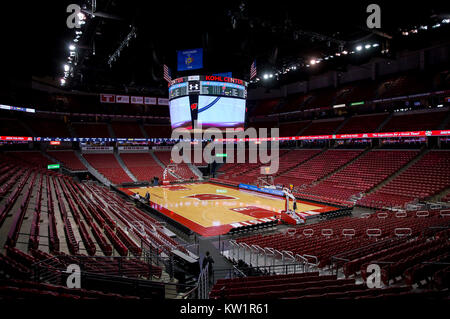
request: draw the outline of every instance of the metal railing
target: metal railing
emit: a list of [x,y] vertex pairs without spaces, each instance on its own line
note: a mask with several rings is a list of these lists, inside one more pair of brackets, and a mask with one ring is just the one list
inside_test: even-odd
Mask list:
[[261,247],[257,245],[249,245],[245,243],[239,243],[234,240],[230,240],[229,243],[228,258],[236,262],[240,260],[250,265],[256,265],[255,268],[268,267],[274,267],[280,265],[289,265],[293,266],[295,272],[300,271],[307,271],[318,266],[319,262],[316,256],[295,254],[290,251],[282,251],[269,247]]

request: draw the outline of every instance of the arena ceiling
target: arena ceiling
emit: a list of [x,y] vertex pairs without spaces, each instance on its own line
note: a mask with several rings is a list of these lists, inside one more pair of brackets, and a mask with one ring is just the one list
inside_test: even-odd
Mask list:
[[[276,85],[306,78],[313,74],[332,69],[343,70],[350,64],[361,64],[380,54],[381,49],[388,47],[393,54],[396,47],[428,45],[435,38],[428,36],[405,42],[401,35],[401,29],[440,19],[448,12],[443,3],[428,1],[417,7],[410,2],[376,2],[380,5],[382,27],[376,33],[366,28],[366,6],[374,1],[360,2],[336,1],[332,4],[316,1],[307,2],[278,0],[271,2],[234,0],[228,1],[174,1],[88,0],[78,1],[86,17],[86,22],[81,28],[82,33],[76,43],[74,43],[76,29],[69,29],[66,24],[68,5],[77,1],[69,0],[44,4],[46,18],[40,38],[34,39],[37,52],[32,75],[42,78],[50,77],[58,81],[64,73],[63,65],[68,62],[70,44],[76,45],[76,54],[73,58],[70,72],[65,88],[97,92],[102,91],[156,93],[164,94],[167,84],[163,78],[163,64],[167,64],[172,70],[172,77],[186,75],[176,71],[176,50],[202,47],[204,51],[204,68],[198,71],[202,74],[233,72],[233,76],[247,79],[251,62],[256,59],[259,76],[264,72],[276,72],[292,65],[304,66],[313,58],[325,57],[352,48],[360,42],[379,43],[381,47],[372,54],[336,59],[309,69],[299,67],[295,72],[280,75]],[[122,43],[125,44],[115,61],[109,59]],[[133,29],[137,36],[125,40]],[[96,8],[92,15],[92,5]]]

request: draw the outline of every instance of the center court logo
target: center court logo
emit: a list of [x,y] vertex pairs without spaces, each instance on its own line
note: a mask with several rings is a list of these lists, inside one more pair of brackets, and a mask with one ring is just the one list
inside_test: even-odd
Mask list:
[[217,194],[196,194],[194,195],[186,196],[186,198],[193,198],[201,201],[220,200],[225,200],[238,199],[235,197],[225,195]]
[[[225,133],[218,128],[209,128],[205,130],[201,130],[201,124],[195,122],[194,127],[199,128],[194,131],[194,140],[199,141],[211,141],[203,148],[202,142],[192,143],[191,136],[192,132],[184,128],[178,128],[172,131],[171,139],[180,141],[172,147],[171,156],[174,164],[187,163],[193,163],[198,164],[205,163],[210,164],[214,162],[219,163],[233,163],[262,164],[259,171],[263,175],[269,175],[274,174],[278,171],[279,165],[279,128],[270,128],[271,137],[267,137],[268,128],[260,128],[258,131],[254,128],[248,128],[244,131],[240,129],[230,128],[225,129]],[[215,154],[226,154],[226,157],[219,157]]]

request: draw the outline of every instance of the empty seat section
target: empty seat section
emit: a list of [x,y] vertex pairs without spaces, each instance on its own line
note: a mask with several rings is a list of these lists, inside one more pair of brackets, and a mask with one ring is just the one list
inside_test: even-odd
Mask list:
[[137,122],[112,122],[111,125],[116,137],[119,138],[144,138],[144,136]]
[[357,156],[363,151],[361,150],[328,150],[296,167],[276,177],[275,182],[278,183],[287,185],[294,184],[295,186],[308,185],[322,178],[331,173]]
[[126,173],[122,168],[118,162],[113,154],[83,154],[84,158],[98,171],[108,179],[114,184],[120,184],[126,182],[132,182],[132,180]]
[[383,121],[387,118],[388,114],[378,114],[376,115],[371,115],[353,116],[341,127],[337,133],[342,134],[368,133],[376,132],[377,128],[381,125]]
[[85,137],[89,137],[110,138],[111,137],[108,130],[107,124],[101,123],[72,123],[72,126],[75,131],[77,136],[87,138]]
[[148,124],[144,125],[144,130],[146,131],[148,138],[170,138],[172,133],[172,130],[170,125],[146,125]]
[[303,131],[301,135],[303,136],[324,135],[328,135],[333,134],[342,123],[345,120],[341,119],[337,119],[339,120],[324,120],[314,121]]
[[62,163],[67,168],[74,171],[82,171],[87,170],[83,163],[82,163],[72,150],[69,150],[65,151],[48,151],[48,154],[56,159]]
[[429,151],[415,163],[379,189],[358,201],[358,205],[380,208],[386,206],[402,206],[417,199],[422,200],[434,195],[450,186],[450,151]]
[[337,200],[340,204],[351,204],[349,200],[354,195],[368,191],[396,172],[414,158],[419,153],[415,151],[377,150],[372,150],[356,160],[343,169],[318,184],[301,191],[302,196],[313,199],[332,202]]
[[151,181],[155,176],[162,180],[163,174],[164,169],[158,164],[150,154],[146,153],[122,153],[120,155],[126,166],[139,181]]
[[383,132],[392,132],[411,131],[430,130],[434,130],[438,129],[440,125],[447,115],[447,112],[420,112],[422,113],[405,114],[401,114],[395,115],[385,124],[381,130]]
[[67,127],[66,123],[62,120],[50,119],[36,118],[34,119],[26,119],[25,122],[37,136],[42,137],[72,137]]

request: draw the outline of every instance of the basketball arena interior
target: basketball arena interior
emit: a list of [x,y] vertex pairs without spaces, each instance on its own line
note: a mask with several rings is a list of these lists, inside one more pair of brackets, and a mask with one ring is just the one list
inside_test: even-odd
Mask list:
[[406,14],[392,4],[317,7],[317,3],[306,4],[301,10],[284,0],[266,7],[252,1],[225,1],[206,9],[203,1],[176,4],[132,1],[84,0],[63,2],[46,9],[53,14],[34,47],[33,68],[29,85],[4,85],[0,97],[0,300],[129,300],[200,299],[240,301],[288,299],[292,302],[343,300],[450,300],[450,9],[432,3],[418,4]]

